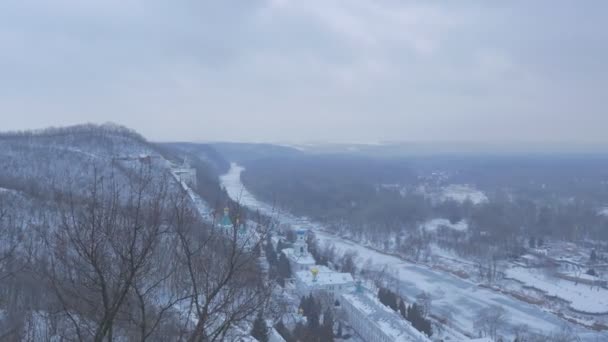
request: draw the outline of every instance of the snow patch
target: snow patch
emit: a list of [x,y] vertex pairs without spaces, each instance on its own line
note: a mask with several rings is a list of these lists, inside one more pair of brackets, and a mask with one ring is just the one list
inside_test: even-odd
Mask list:
[[558,297],[570,302],[570,307],[575,310],[592,313],[604,313],[608,312],[608,290],[597,286],[592,287],[588,285],[559,279],[555,277],[545,277],[542,273],[537,270],[520,267],[515,267],[506,270],[506,275],[511,278],[518,280],[528,285],[543,291],[549,295]]
[[451,184],[451,185],[444,187],[440,196],[442,200],[452,200],[457,202],[462,203],[469,200],[476,205],[488,202],[488,198],[482,191],[478,190],[473,187],[469,185],[455,184]]
[[456,223],[452,224],[449,220],[441,218],[433,219],[428,221],[421,225],[424,230],[428,232],[433,232],[437,231],[441,227],[445,227],[454,230],[463,232],[468,230],[468,224],[464,219]]

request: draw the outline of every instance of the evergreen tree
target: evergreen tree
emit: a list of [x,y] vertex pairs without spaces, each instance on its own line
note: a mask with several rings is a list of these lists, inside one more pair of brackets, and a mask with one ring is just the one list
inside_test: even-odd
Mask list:
[[323,319],[323,324],[321,330],[321,336],[320,336],[322,341],[332,342],[334,341],[334,337],[333,330],[334,322],[333,315],[330,309],[329,308],[324,312]]
[[404,303],[403,299],[400,300],[399,311],[400,313],[403,318],[406,319],[407,315],[405,303]]
[[289,342],[294,340],[294,339],[291,333],[287,327],[284,324],[282,320],[281,320],[276,324],[275,328],[278,333],[282,336],[285,341]]
[[320,313],[320,308],[321,310],[320,303],[311,295],[303,297],[301,300],[300,307],[303,311],[303,315],[309,320],[317,318],[316,319],[318,325]]
[[431,321],[424,317],[422,308],[418,304],[414,303],[411,307],[408,307],[407,312],[407,320],[412,323],[412,326],[418,330],[430,336],[432,335],[432,326]]
[[270,234],[267,238],[265,249],[266,256],[268,263],[272,266],[270,267],[276,266],[278,259],[276,252],[272,244],[271,238]]
[[398,307],[398,302],[396,293],[393,292],[389,290],[388,294],[389,294],[388,298],[389,304],[388,304],[390,308],[397,312],[399,308]]
[[293,338],[297,341],[306,341],[307,335],[308,335],[308,331],[306,327],[300,322],[298,322],[295,327],[292,334]]
[[319,314],[316,310],[312,310],[308,316],[307,317],[307,326],[308,330],[313,331],[318,331],[320,327],[320,323]]
[[306,297],[301,297],[299,306],[299,310],[300,308],[305,316],[306,310]]
[[597,254],[595,250],[592,250],[591,254],[590,255],[590,262],[593,263],[597,262]]
[[282,253],[282,250],[288,247],[284,244],[284,243],[282,239],[279,239],[278,243],[277,244],[276,252],[278,253]]
[[356,267],[353,254],[349,253],[348,253],[344,255],[342,262],[341,268],[341,272],[355,274],[356,270]]
[[385,288],[380,288],[378,294],[378,298],[380,302],[387,306],[391,308],[395,311],[399,310],[398,300],[398,296],[392,291]]
[[251,335],[259,341],[262,342],[267,342],[268,340],[268,329],[265,321],[260,311],[257,316],[253,323],[253,326],[251,331]]
[[284,253],[281,253],[279,258],[278,261],[278,275],[280,279],[286,279],[291,277],[291,270],[289,262],[287,258]]

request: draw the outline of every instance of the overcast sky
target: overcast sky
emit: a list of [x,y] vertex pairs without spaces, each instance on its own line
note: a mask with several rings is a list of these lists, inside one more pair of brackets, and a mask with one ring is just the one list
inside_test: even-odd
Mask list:
[[0,5],[0,131],[93,122],[115,122],[135,129],[152,140],[311,141],[355,142],[400,141],[608,141],[608,1],[416,1],[394,0],[165,0],[1,0]]

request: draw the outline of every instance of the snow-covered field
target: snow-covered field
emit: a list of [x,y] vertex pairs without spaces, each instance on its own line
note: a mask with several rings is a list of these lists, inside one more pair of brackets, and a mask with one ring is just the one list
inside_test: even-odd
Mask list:
[[562,325],[570,325],[584,340],[595,341],[596,336],[603,336],[590,330],[566,322],[552,314],[546,312],[535,306],[517,300],[491,290],[486,289],[447,273],[432,269],[426,266],[413,264],[392,256],[386,255],[363,246],[317,231],[317,237],[324,241],[328,241],[334,244],[337,250],[344,251],[356,251],[359,257],[359,264],[364,264],[367,259],[371,260],[375,268],[379,269],[386,264],[399,280],[401,293],[411,299],[423,291],[430,292],[433,299],[433,310],[435,314],[443,316],[452,316],[451,324],[461,330],[474,333],[473,323],[477,312],[481,309],[493,305],[500,305],[507,310],[511,327],[524,324],[538,330],[549,332],[559,330]]
[[437,219],[433,219],[426,222],[422,225],[423,229],[428,232],[433,232],[437,230],[441,227],[446,227],[453,230],[459,231],[463,231],[463,232],[468,230],[468,226],[467,222],[463,220],[453,224],[449,220],[448,219]]
[[14,190],[1,187],[0,188],[0,193],[12,193],[17,194],[18,192]]
[[[451,318],[448,323],[459,330],[468,332],[472,335],[477,335],[473,326],[476,314],[480,309],[495,305],[503,306],[508,313],[509,327],[513,328],[519,325],[526,325],[532,328],[546,333],[560,330],[565,325],[570,326],[578,335],[582,341],[608,341],[608,334],[596,332],[563,320],[552,314],[545,311],[538,307],[515,299],[506,295],[488,289],[482,288],[471,282],[432,268],[407,262],[401,259],[324,232],[321,225],[293,216],[288,213],[276,213],[270,205],[258,201],[244,187],[240,180],[240,174],[244,169],[234,163],[229,172],[221,178],[222,184],[233,199],[240,199],[241,203],[247,206],[260,209],[260,211],[277,216],[284,222],[307,226],[314,230],[321,241],[333,244],[339,252],[353,251],[358,254],[358,264],[364,265],[367,260],[371,260],[371,267],[377,269],[387,266],[392,274],[399,280],[399,291],[410,299],[424,291],[431,293],[433,300],[433,313]],[[511,331],[505,331],[506,335]]]
[[608,312],[608,290],[596,286],[594,287],[584,284],[576,284],[573,282],[559,279],[555,277],[547,277],[537,269],[532,269],[521,267],[514,267],[506,270],[506,276],[522,282],[529,286],[536,288],[545,292],[551,296],[557,296],[570,302],[570,307],[579,311],[591,313],[604,313]]
[[461,203],[469,199],[475,205],[487,202],[488,200],[487,196],[482,192],[468,185],[452,184],[444,188],[440,197],[444,200],[453,200]]

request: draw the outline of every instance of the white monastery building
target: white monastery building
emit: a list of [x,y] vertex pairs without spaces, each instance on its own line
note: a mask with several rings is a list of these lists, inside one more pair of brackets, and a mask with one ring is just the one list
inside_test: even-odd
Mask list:
[[430,342],[431,340],[424,334],[415,329],[410,323],[403,319],[400,315],[384,305],[371,293],[358,285],[354,292],[344,293],[340,295],[339,300],[343,313],[355,331],[367,342]]
[[292,248],[288,248],[281,250],[285,255],[289,261],[291,270],[294,274],[300,271],[304,271],[309,272],[312,267],[316,264],[314,259],[310,253],[309,254],[306,238],[306,230],[298,230],[296,236],[296,240]]
[[297,291],[300,296],[306,296],[312,293],[319,292],[330,294],[334,299],[341,294],[351,292],[355,289],[353,277],[350,273],[342,273],[336,272],[324,266],[315,266],[308,270],[295,272],[295,282]]
[[186,158],[182,165],[173,167],[172,171],[175,176],[179,181],[184,183],[191,187],[196,187],[197,183],[197,176],[196,169],[191,167]]

